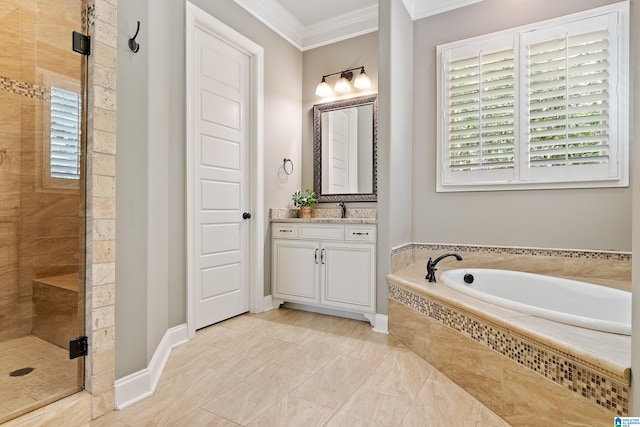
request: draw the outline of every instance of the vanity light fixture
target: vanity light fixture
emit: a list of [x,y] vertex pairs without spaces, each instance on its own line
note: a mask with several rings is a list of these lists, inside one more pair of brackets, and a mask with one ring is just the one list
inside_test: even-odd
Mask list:
[[345,93],[351,91],[351,86],[350,82],[353,78],[353,71],[359,69],[360,71],[354,82],[353,86],[358,89],[366,89],[371,87],[371,80],[365,72],[363,65],[358,67],[333,73],[322,76],[322,81],[317,87],[315,92],[317,96],[325,97],[330,96],[333,92],[330,86],[326,81],[326,78],[335,75],[340,75],[340,78],[335,82],[334,90],[339,93]]

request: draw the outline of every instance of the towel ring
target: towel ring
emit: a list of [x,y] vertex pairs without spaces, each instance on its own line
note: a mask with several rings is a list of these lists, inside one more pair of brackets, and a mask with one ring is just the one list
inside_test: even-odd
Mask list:
[[[285,158],[284,157],[283,164],[283,169],[286,175],[291,175],[293,172],[293,164],[291,159]],[[289,165],[289,167],[286,166]]]

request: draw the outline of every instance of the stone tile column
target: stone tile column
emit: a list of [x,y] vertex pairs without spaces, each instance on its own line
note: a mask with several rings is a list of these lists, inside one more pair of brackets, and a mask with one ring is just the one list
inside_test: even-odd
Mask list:
[[89,34],[92,40],[92,52],[88,59],[88,101],[87,194],[86,259],[87,283],[86,328],[90,344],[90,353],[87,359],[85,384],[86,388],[92,395],[92,419],[97,418],[114,409],[115,353],[115,181],[116,127],[117,0],[90,0],[88,5],[89,15]]

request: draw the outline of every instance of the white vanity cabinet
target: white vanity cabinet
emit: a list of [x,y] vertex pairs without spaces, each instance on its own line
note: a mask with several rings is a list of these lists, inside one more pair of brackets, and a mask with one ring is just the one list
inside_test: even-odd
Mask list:
[[368,319],[375,313],[375,299],[376,224],[295,223],[273,223],[272,225],[272,297],[275,308],[284,302],[293,302],[365,314]]

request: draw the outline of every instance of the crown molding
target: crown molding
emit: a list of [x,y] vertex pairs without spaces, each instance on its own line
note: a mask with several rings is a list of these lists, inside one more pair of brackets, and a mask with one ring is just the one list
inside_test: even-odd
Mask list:
[[402,0],[403,3],[405,7],[412,19],[413,20],[415,20],[414,15],[415,4],[416,0]]
[[304,51],[361,35],[376,31],[378,30],[378,6],[375,5],[354,11],[305,27],[302,46]]
[[[373,32],[378,30],[378,6],[376,5],[354,11],[323,21],[305,27],[302,23],[276,0],[233,0],[239,5],[274,31],[298,49],[304,51],[361,35]],[[435,15],[482,1],[483,0],[401,0],[413,21]]]
[[300,50],[303,48],[302,43],[304,35],[305,27],[300,21],[278,2],[274,0],[233,0],[239,5],[281,36],[290,43]]
[[427,1],[421,0],[403,0],[407,9],[407,3],[411,4],[412,9],[408,9],[413,21],[418,20],[426,17],[435,15],[466,6],[482,1],[483,0],[431,0]]
[[358,10],[305,27],[302,23],[276,0],[233,0],[239,5],[274,31],[298,49],[302,51],[329,44],[342,40],[378,30],[378,9],[377,5]]

